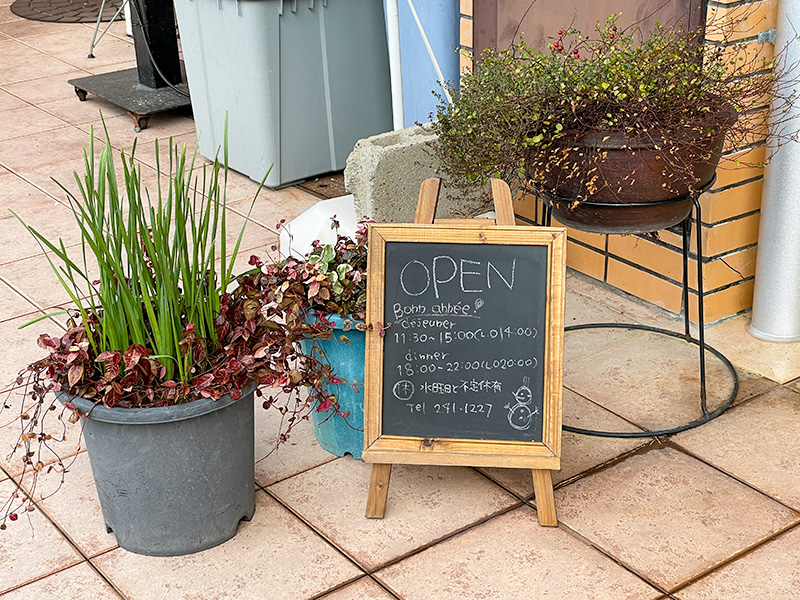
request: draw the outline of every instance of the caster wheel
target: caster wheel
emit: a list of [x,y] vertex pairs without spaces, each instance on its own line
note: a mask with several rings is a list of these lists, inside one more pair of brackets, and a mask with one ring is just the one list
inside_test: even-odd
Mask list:
[[81,102],[86,101],[87,97],[87,93],[86,90],[81,89],[75,86],[74,90],[77,96]]
[[134,118],[134,124],[135,122],[134,130],[138,133],[147,128],[149,121],[149,117],[140,117],[138,118]]

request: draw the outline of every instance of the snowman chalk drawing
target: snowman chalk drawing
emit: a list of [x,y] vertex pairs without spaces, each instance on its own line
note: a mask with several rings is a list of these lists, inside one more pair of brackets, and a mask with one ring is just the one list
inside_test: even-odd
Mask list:
[[532,392],[529,386],[531,377],[525,376],[521,385],[513,394],[517,403],[513,405],[507,404],[503,407],[509,410],[508,417],[509,424],[515,429],[522,431],[529,429],[533,421],[533,416],[538,414],[538,406],[531,411],[530,405],[532,398]]

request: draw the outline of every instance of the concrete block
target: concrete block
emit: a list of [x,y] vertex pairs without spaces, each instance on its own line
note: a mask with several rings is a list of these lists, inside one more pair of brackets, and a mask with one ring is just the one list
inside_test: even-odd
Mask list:
[[[367,217],[378,222],[413,222],[421,182],[430,177],[441,177],[432,145],[437,138],[426,126],[415,126],[406,129],[382,134],[359,140],[347,160],[344,175],[346,190],[354,195],[356,213],[359,218]],[[446,218],[456,216],[475,215],[491,207],[488,186],[482,187],[477,184],[466,192],[454,186],[449,186],[444,178],[436,216]]]

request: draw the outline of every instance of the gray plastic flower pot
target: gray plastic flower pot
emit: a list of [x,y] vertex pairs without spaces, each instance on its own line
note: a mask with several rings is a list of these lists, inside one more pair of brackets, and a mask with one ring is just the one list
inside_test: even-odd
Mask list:
[[237,402],[227,395],[216,401],[202,399],[176,406],[139,409],[106,408],[83,399],[60,394],[61,402],[71,400],[81,412],[88,414],[83,432],[107,530],[115,535],[121,548],[135,553],[154,556],[170,556],[194,553],[220,544],[235,536],[240,519],[250,520],[254,513],[254,420],[253,399],[255,387],[247,389]]

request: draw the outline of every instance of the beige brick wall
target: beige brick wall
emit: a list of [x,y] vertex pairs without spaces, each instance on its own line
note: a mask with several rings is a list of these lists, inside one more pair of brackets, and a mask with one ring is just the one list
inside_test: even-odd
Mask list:
[[460,68],[461,72],[469,71],[472,67],[472,61],[471,56],[473,49],[473,4],[472,0],[460,0]]

